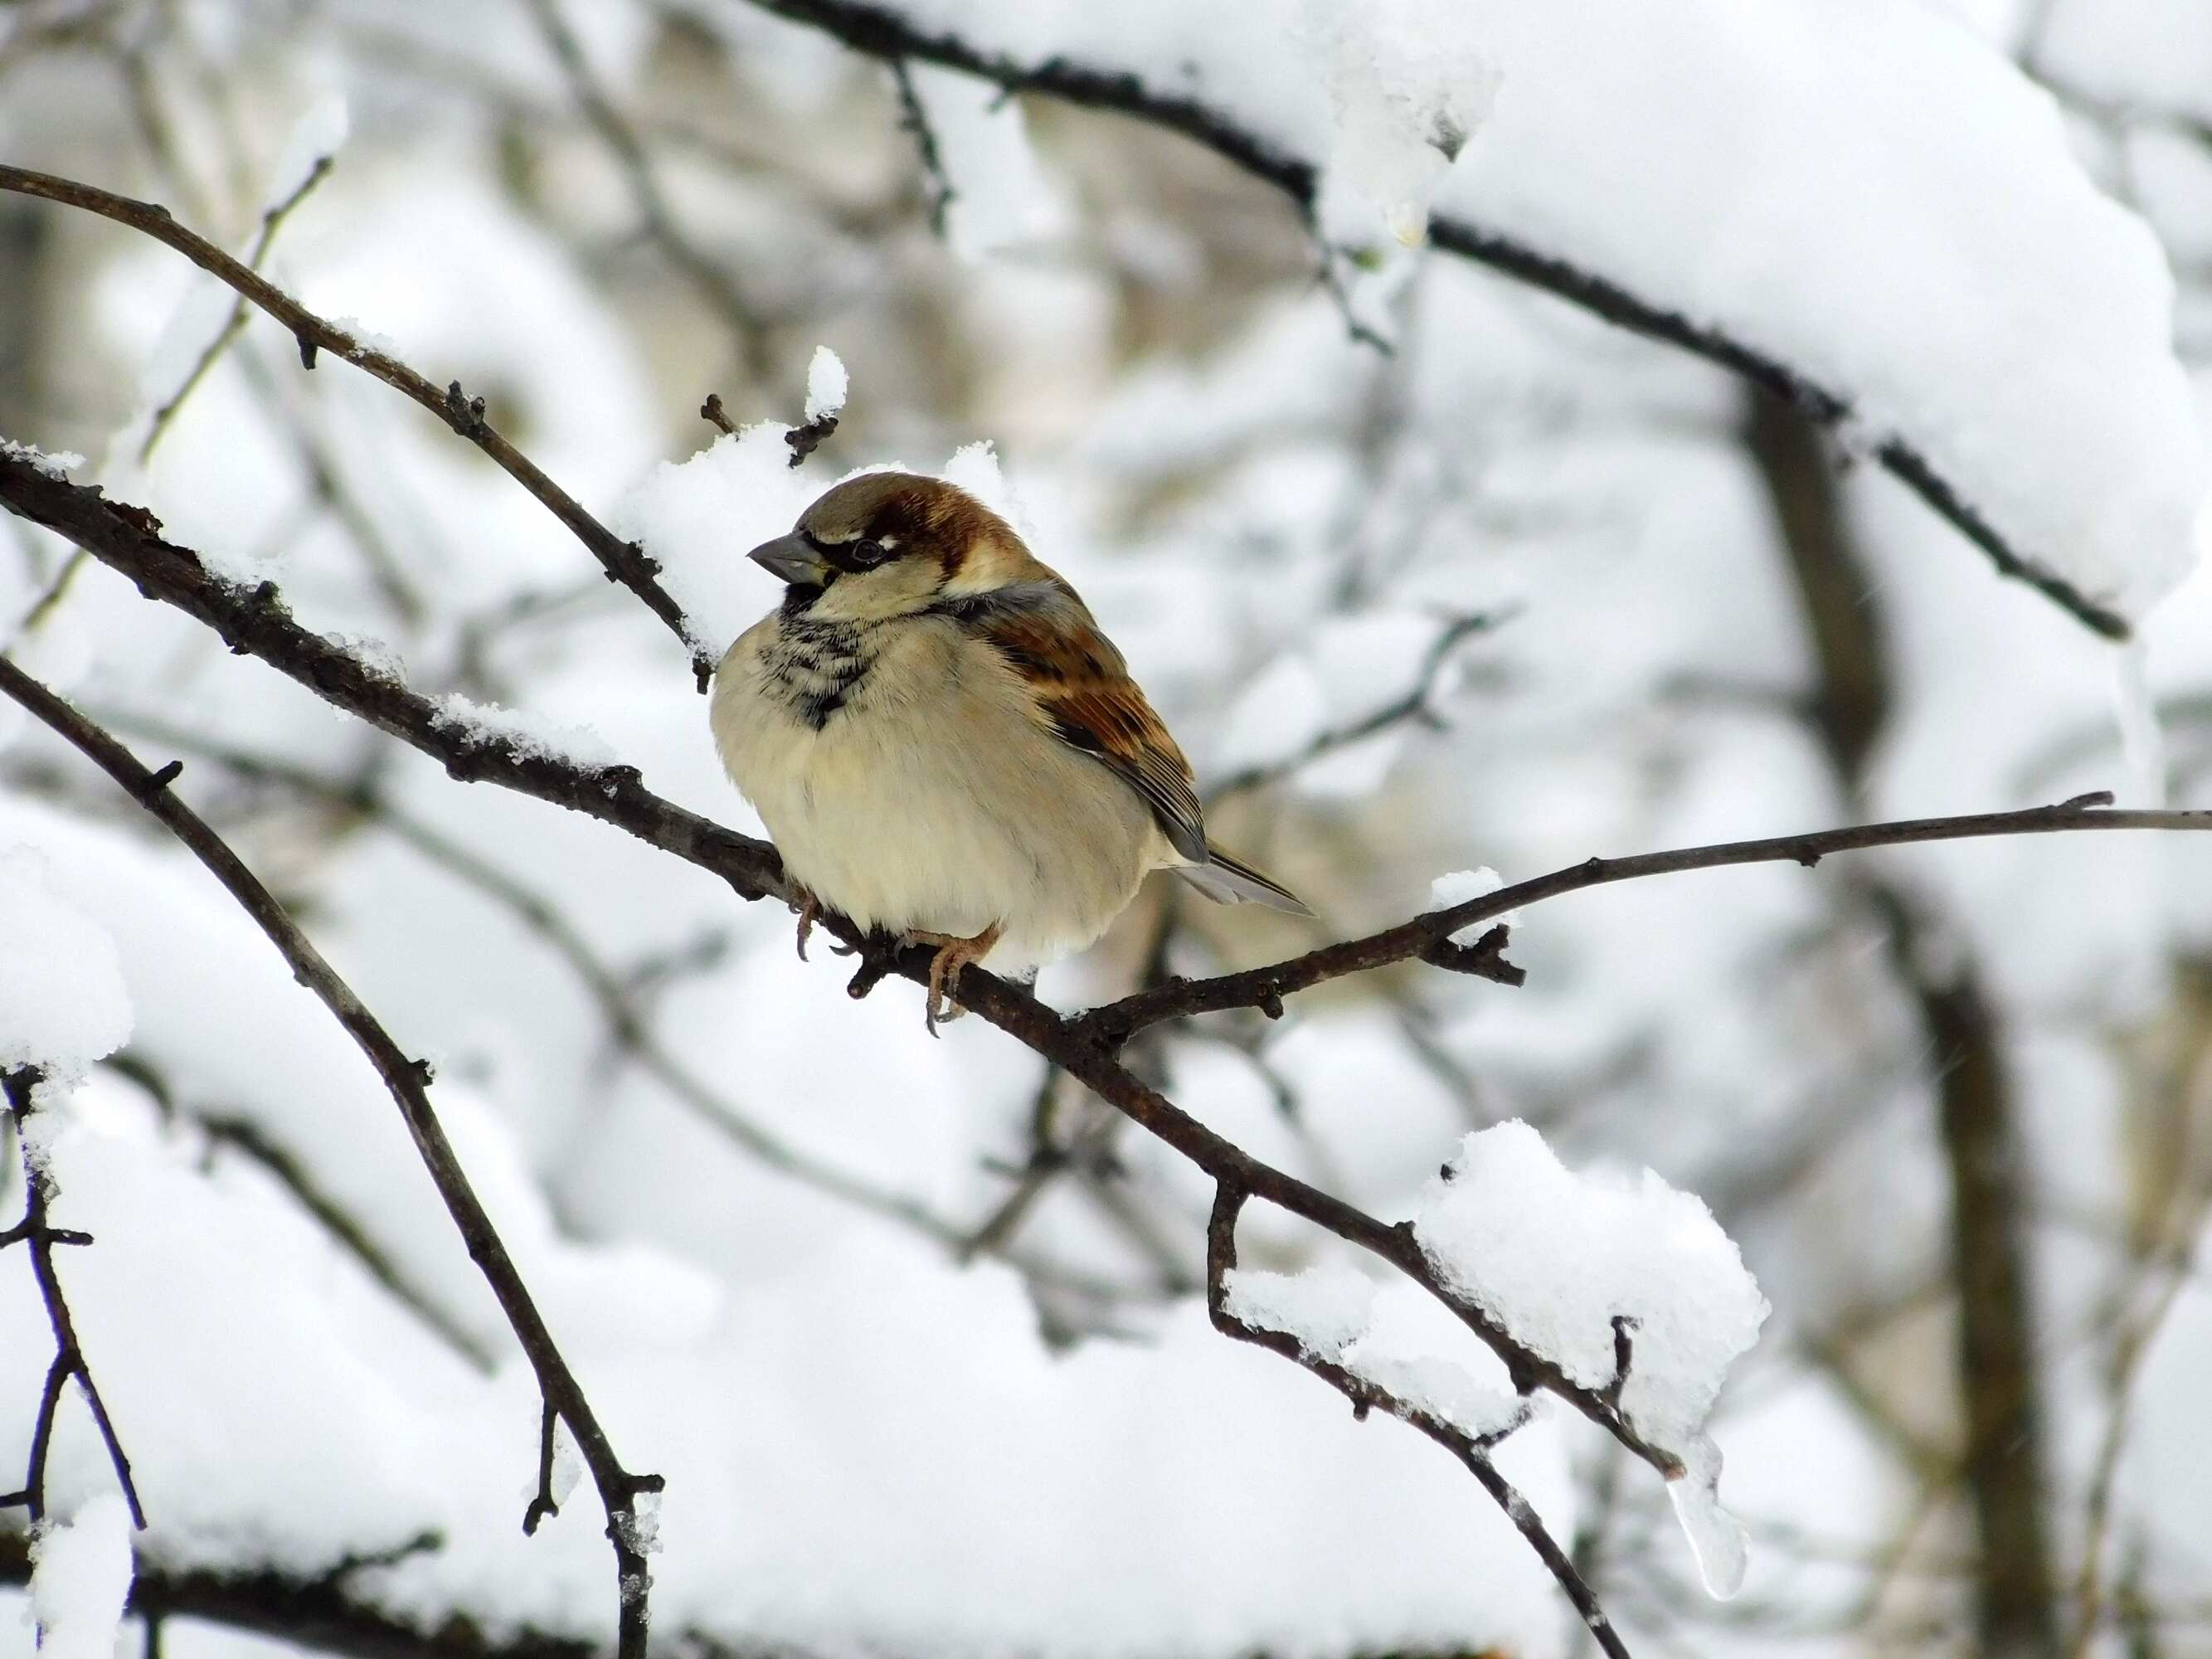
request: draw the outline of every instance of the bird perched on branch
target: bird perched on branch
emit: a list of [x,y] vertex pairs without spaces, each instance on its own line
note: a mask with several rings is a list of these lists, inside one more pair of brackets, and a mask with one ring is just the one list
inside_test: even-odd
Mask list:
[[1132,898],[1148,872],[1169,868],[1218,902],[1253,901],[1302,915],[1312,913],[1282,884],[1208,842],[1189,765],[1077,593],[1032,555],[1009,524],[962,489],[936,478],[884,471],[836,485],[805,511],[793,532],[755,548],[749,557],[787,584],[781,605],[739,637],[720,664],[711,726],[726,769],[777,842],[789,874],[812,896],[800,915],[800,949],[817,906],[835,908],[860,927],[937,947],[929,977],[928,1024],[952,1017],[951,993],[969,963],[1025,969],[1094,941]]

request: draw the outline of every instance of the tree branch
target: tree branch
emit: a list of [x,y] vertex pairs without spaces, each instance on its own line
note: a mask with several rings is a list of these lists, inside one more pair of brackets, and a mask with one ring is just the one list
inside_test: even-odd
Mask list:
[[[1958,1310],[1957,1380],[1964,1437],[1963,1471],[1980,1539],[1975,1593],[1981,1645],[1992,1654],[2057,1655],[2048,1505],[2047,1449],[2029,1234],[2033,1205],[2008,1066],[2004,1016],[1986,993],[1972,953],[1950,941],[1931,951],[1932,927],[1895,885],[1875,879],[1861,895],[1883,931],[1889,963],[1927,1041],[1940,1143],[1950,1188],[1952,1277]],[[1893,672],[1875,582],[1867,568],[1813,428],[1799,412],[1763,398],[1753,404],[1747,437],[1776,514],[1778,539],[1800,598],[1816,668],[1811,715],[1842,794],[1863,809],[1869,763],[1887,724]]]
[[27,1249],[56,1349],[46,1376],[31,1437],[24,1487],[0,1497],[0,1510],[21,1507],[35,1527],[46,1515],[46,1474],[60,1403],[70,1381],[77,1382],[112,1464],[135,1527],[143,1530],[147,1522],[126,1455],[83,1352],[53,1257],[56,1246],[91,1244],[89,1234],[53,1227],[49,1212],[53,1193],[52,1179],[35,1158],[29,1138],[30,1119],[40,1108],[35,1093],[46,1079],[39,1068],[23,1066],[0,1074],[7,1112],[12,1120],[26,1184],[23,1219],[0,1233],[0,1250],[19,1242]]
[[313,368],[318,350],[327,350],[404,393],[484,453],[553,513],[592,552],[610,579],[628,586],[689,650],[699,690],[706,691],[716,664],[676,600],[656,580],[660,568],[637,544],[623,542],[566,493],[486,420],[482,399],[467,398],[457,380],[442,389],[398,359],[370,346],[315,313],[210,241],[179,225],[165,208],[28,169],[0,165],[0,189],[88,210],[134,228],[183,254],[283,325],[296,338],[304,366]]
[[[1477,1437],[1308,1349],[1291,1334],[1253,1325],[1239,1318],[1230,1310],[1227,1278],[1237,1264],[1235,1228],[1247,1194],[1226,1181],[1217,1185],[1207,1230],[1206,1299],[1211,1322],[1224,1335],[1275,1352],[1329,1383],[1346,1397],[1362,1419],[1376,1406],[1408,1424],[1459,1458],[1497,1502],[1561,1587],[1601,1650],[1613,1659],[1628,1659],[1627,1649],[1588,1583],[1530,1505],[1497,1468],[1490,1452],[1527,1421],[1526,1410],[1506,1428]],[[1616,1397],[1626,1370],[1625,1358],[1613,1391]]]
[[[526,1629],[497,1634],[463,1619],[427,1631],[358,1594],[352,1583],[353,1572],[367,1562],[339,1563],[328,1571],[307,1577],[274,1569],[222,1569],[167,1565],[142,1555],[136,1565],[126,1610],[153,1624],[172,1617],[191,1618],[280,1639],[308,1650],[359,1659],[606,1659],[602,1644]],[[27,1586],[32,1567],[22,1536],[0,1532],[0,1586]]]
[[1368,935],[1239,973],[1172,983],[1095,1008],[1081,1017],[1081,1024],[1115,1043],[1160,1020],[1246,1006],[1272,1011],[1285,995],[1335,979],[1422,955],[1436,943],[1512,909],[1589,888],[1669,873],[1763,863],[1795,863],[1809,868],[1829,855],[1899,845],[2038,834],[2106,830],[2212,831],[2212,810],[2115,810],[2107,793],[2098,793],[2047,806],[1846,826],[1828,830],[1691,847],[1613,859],[1596,857]]
[[[1550,1390],[1666,1475],[1680,1472],[1673,1456],[1644,1439],[1601,1391],[1578,1385],[1475,1307],[1457,1300],[1431,1269],[1410,1226],[1389,1224],[1248,1154],[1141,1081],[1115,1054],[1133,1031],[1179,1015],[1243,1006],[1276,1011],[1287,993],[1423,953],[1464,928],[1513,908],[1601,884],[1686,870],[1774,860],[1813,865],[1827,854],[1911,842],[2070,830],[2212,829],[2212,812],[2110,811],[2106,796],[2086,796],[2053,807],[1871,825],[1583,863],[1389,929],[1247,973],[1166,986],[1070,1018],[1045,1006],[1022,988],[970,967],[957,988],[962,1004],[1048,1060],[1207,1173],[1216,1182],[1296,1214],[1389,1262],[1437,1298],[1499,1355],[1520,1390]],[[743,896],[797,899],[773,848],[687,812],[645,788],[634,768],[583,765],[438,723],[435,708],[392,676],[366,665],[294,621],[271,583],[249,590],[214,577],[191,551],[164,541],[149,514],[0,454],[0,504],[61,532],[134,580],[144,592],[177,605],[216,630],[239,653],[257,655],[333,703],[438,759],[454,777],[493,782],[594,816],[720,877]],[[922,946],[896,950],[832,915],[823,925],[861,951],[854,995],[892,975],[926,983],[931,953]]]
[[390,1090],[446,1207],[504,1312],[532,1368],[548,1412],[556,1412],[574,1432],[601,1497],[617,1566],[620,1603],[617,1649],[621,1659],[646,1659],[650,1573],[638,1540],[638,1500],[665,1484],[658,1474],[634,1474],[623,1468],[463,1170],[428,1097],[428,1065],[408,1057],[234,852],[169,788],[180,767],[175,762],[158,773],[146,768],[120,744],[4,657],[0,657],[0,690],[95,763],[182,842],[276,944],[297,979],[320,1000],[357,1044]]
[[[895,65],[911,58],[945,65],[995,82],[1012,93],[1041,93],[1079,105],[1116,112],[1191,138],[1279,190],[1310,219],[1318,188],[1317,167],[1196,97],[1152,87],[1134,72],[1091,68],[1055,55],[1033,63],[949,32],[934,32],[878,0],[751,0],[761,9],[829,33],[857,51]],[[1707,324],[1649,301],[1616,282],[1469,220],[1439,216],[1430,223],[1430,240],[1441,250],[1478,262],[1634,332],[1689,350],[1784,398],[1825,425],[1840,424],[1854,413],[1850,398],[1804,372]],[[2030,585],[2094,631],[2117,641],[2130,635],[2127,618],[2084,593],[2032,553],[2012,544],[1918,450],[1894,435],[1876,449],[1878,461],[1981,549],[2002,574]]]

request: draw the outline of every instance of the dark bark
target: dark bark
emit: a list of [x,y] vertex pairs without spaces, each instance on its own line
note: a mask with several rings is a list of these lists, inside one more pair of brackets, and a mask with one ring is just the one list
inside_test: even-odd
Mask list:
[[[1928,924],[1904,895],[1878,880],[1870,885],[1873,908],[1887,934],[1887,957],[1926,1038],[1940,1139],[1952,1200],[1951,1271],[1959,1305],[1956,1360],[1965,1441],[1962,1462],[1980,1543],[1976,1586],[1978,1651],[1995,1659],[2055,1659],[2059,1650],[2048,1522],[2045,1443],[2036,1352],[2036,1309],[2027,1238],[2033,1207],[2005,1066],[2002,1017],[1986,995],[1970,954],[1947,939],[1942,971],[1931,968]],[[1869,764],[1888,720],[1894,676],[1875,583],[1859,552],[1818,431],[1796,410],[1771,398],[1754,398],[1747,436],[1772,506],[1816,663],[1809,711],[1843,793],[1863,808]]]

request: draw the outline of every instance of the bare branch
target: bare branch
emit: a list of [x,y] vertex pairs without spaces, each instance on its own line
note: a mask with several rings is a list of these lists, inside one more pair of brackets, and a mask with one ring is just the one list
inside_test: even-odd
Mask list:
[[[606,1659],[605,1645],[526,1628],[494,1634],[459,1619],[431,1632],[369,1600],[355,1586],[355,1577],[370,1561],[341,1561],[325,1571],[306,1576],[287,1570],[175,1565],[142,1556],[136,1565],[126,1610],[153,1625],[171,1618],[187,1618],[283,1639],[307,1650],[357,1659]],[[25,1538],[0,1531],[0,1587],[27,1585],[32,1569]],[[404,1547],[410,1553],[436,1546],[435,1539],[417,1539]],[[685,1648],[707,1659],[705,1644],[692,1641]]]
[[40,1106],[35,1094],[46,1079],[38,1068],[23,1066],[0,1074],[7,1110],[13,1122],[25,1180],[25,1210],[21,1221],[0,1233],[0,1250],[18,1242],[27,1247],[56,1349],[46,1376],[31,1439],[25,1483],[21,1491],[0,1496],[0,1509],[23,1508],[34,1526],[46,1515],[46,1473],[60,1403],[70,1382],[77,1382],[110,1460],[135,1527],[143,1530],[147,1522],[126,1455],[78,1339],[53,1256],[57,1245],[90,1245],[89,1234],[53,1227],[49,1212],[53,1193],[51,1178],[34,1157],[29,1136],[30,1120]]
[[1210,800],[1217,800],[1278,781],[1328,756],[1406,723],[1443,724],[1431,708],[1439,681],[1460,645],[1472,636],[1492,630],[1511,614],[1476,613],[1450,617],[1425,654],[1407,691],[1358,720],[1319,732],[1294,754],[1284,759],[1232,774],[1210,791]]
[[[155,411],[137,453],[137,463],[143,467],[181,407],[244,327],[248,313],[247,301],[242,295],[233,303],[222,326],[204,348],[175,391]],[[319,157],[301,183],[282,200],[265,210],[246,262],[247,268],[258,274],[285,220],[331,171],[334,157],[325,154]]]
[[635,125],[617,110],[588,62],[581,44],[553,0],[525,0],[541,35],[559,64],[586,121],[604,143],[623,172],[643,231],[704,301],[719,314],[741,347],[750,374],[764,379],[768,367],[763,341],[765,325],[723,269],[709,258],[682,228],[671,208],[653,162]]
[[317,350],[327,350],[401,392],[483,452],[547,507],[590,550],[610,578],[628,586],[689,650],[697,685],[703,694],[716,666],[705,645],[696,638],[678,603],[657,580],[659,567],[637,544],[622,542],[549,477],[485,419],[482,400],[467,398],[456,380],[442,388],[383,350],[374,349],[306,307],[220,248],[177,223],[166,209],[70,180],[21,168],[0,165],[0,188],[96,213],[140,231],[179,252],[282,324],[296,338],[304,363],[312,368]]
[[157,772],[146,768],[120,744],[4,657],[0,657],[0,690],[90,758],[179,838],[244,908],[284,957],[297,980],[313,992],[354,1039],[394,1097],[441,1199],[526,1352],[549,1412],[557,1412],[575,1436],[605,1506],[618,1573],[620,1659],[646,1659],[650,1573],[637,1538],[638,1499],[662,1489],[659,1475],[631,1474],[622,1465],[473,1188],[428,1099],[429,1066],[403,1051],[264,887],[229,848],[169,787],[180,769],[176,762]]
[[934,129],[914,82],[910,64],[902,57],[889,60],[900,110],[900,126],[912,137],[927,183],[929,222],[933,233],[941,239],[946,237],[950,207],[958,192],[945,168]]
[[2050,805],[2010,811],[1875,823],[1763,839],[1701,845],[1620,858],[1596,857],[1365,936],[1240,973],[1170,984],[1089,1011],[1081,1023],[1113,1042],[1161,1020],[1227,1009],[1279,1006],[1283,997],[1327,981],[1421,955],[1436,942],[1510,910],[1592,887],[1672,873],[1765,863],[1795,863],[1809,868],[1830,855],[1899,845],[2038,834],[2108,830],[2212,831],[2212,810],[2116,810],[2108,793],[2098,793]]

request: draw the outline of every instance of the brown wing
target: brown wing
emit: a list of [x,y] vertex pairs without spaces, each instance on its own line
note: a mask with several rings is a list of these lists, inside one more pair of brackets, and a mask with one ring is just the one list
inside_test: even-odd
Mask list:
[[946,613],[995,648],[1035,693],[1041,710],[1062,741],[1108,765],[1136,790],[1176,851],[1198,864],[1208,858],[1201,811],[1188,763],[1130,675],[1122,655],[1102,633],[1072,588],[1055,578],[1023,582],[945,607]]

